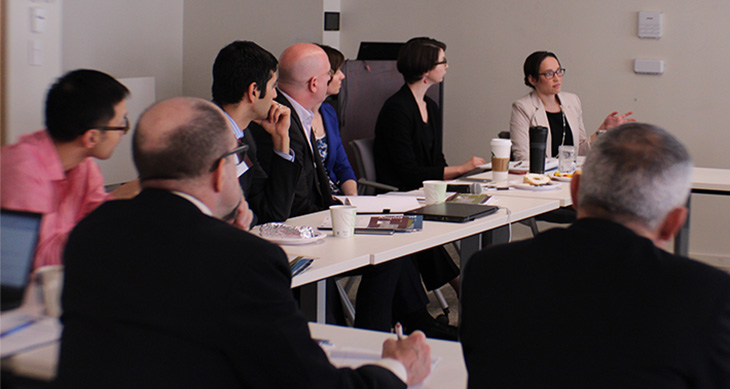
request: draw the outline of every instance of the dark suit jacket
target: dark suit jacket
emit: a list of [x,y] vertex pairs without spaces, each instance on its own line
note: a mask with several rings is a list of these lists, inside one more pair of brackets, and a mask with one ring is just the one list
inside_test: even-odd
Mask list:
[[[301,172],[297,181],[290,217],[302,215],[327,209],[333,203],[327,175],[322,162],[318,153],[313,153],[311,145],[307,140],[300,120],[292,105],[282,93],[279,93],[275,100],[291,109],[291,123],[289,132],[290,138],[290,147],[295,153],[295,163],[300,166]],[[260,163],[267,174],[272,175],[274,151],[271,136],[261,127],[253,123],[248,127],[255,139],[258,146],[257,156]]]
[[709,266],[656,248],[652,242],[613,222],[597,219],[581,219],[569,228],[549,230],[530,240],[494,247],[475,254],[466,265],[462,283],[461,339],[471,388],[537,388],[544,387],[575,388],[730,388],[730,275]]
[[270,162],[271,175],[267,174],[258,162],[256,140],[247,128],[241,141],[249,146],[248,155],[253,165],[238,179],[240,183],[249,206],[256,216],[256,224],[271,222],[280,222],[286,220],[289,216],[294,198],[294,194],[301,167],[302,166],[275,155]]
[[[388,99],[379,113],[375,128],[374,153],[377,181],[397,187],[404,191],[418,189],[424,180],[442,180],[444,167],[447,166],[443,153],[443,134],[439,112],[436,103],[428,97],[424,98],[427,104],[430,126],[425,126],[416,101],[408,86],[404,85],[401,89]],[[429,136],[433,138],[433,146],[429,149],[424,142],[424,131],[429,131]]]
[[79,223],[70,236],[65,253],[65,270],[63,330],[58,375],[59,386],[73,388],[239,388],[279,388],[406,387],[388,370],[375,366],[354,370],[334,368],[317,344],[311,340],[306,320],[299,311],[290,289],[291,279],[286,257],[280,248],[257,237],[204,214],[189,201],[165,191],[147,189],[134,199],[107,202]]

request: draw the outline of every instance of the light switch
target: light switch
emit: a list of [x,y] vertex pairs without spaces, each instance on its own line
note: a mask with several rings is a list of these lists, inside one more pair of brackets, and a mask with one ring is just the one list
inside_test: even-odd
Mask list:
[[634,64],[634,72],[638,74],[663,74],[664,66],[664,60],[642,59],[635,59]]
[[34,39],[29,40],[29,64],[33,66],[39,66],[43,65],[43,41]]
[[40,7],[32,7],[31,10],[31,32],[38,33],[44,33],[47,29],[47,9]]

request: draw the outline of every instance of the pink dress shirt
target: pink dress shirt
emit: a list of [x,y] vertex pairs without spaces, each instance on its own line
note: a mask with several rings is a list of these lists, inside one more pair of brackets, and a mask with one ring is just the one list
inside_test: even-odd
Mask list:
[[2,208],[40,213],[44,215],[41,223],[39,240],[34,261],[34,269],[44,266],[62,264],[62,255],[69,233],[80,220],[103,202],[112,197],[104,189],[104,180],[98,165],[88,157],[81,164],[65,172],[61,161],[51,137],[44,129],[21,137],[19,143],[2,147],[1,160],[1,176],[0,201]]

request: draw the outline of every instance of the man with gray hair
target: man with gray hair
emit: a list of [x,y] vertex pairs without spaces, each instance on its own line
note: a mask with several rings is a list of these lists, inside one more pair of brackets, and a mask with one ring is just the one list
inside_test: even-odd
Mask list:
[[686,149],[665,130],[648,124],[630,123],[611,130],[596,141],[581,171],[571,182],[571,193],[579,218],[571,227],[549,230],[529,240],[490,248],[475,254],[464,269],[460,336],[469,376],[469,387],[510,387],[514,388],[559,387],[623,388],[628,387],[665,388],[730,388],[730,275],[706,265],[662,250],[685,222],[693,163]]
[[63,297],[63,329],[57,383],[58,387],[81,388],[396,388],[419,383],[429,374],[431,364],[430,351],[422,332],[396,341],[395,337],[383,343],[382,359],[356,369],[336,369],[314,340],[290,290],[291,276],[285,253],[277,246],[245,231],[253,216],[243,199],[236,172],[246,146],[239,146],[222,111],[210,102],[192,98],[175,98],[152,105],[141,117],[134,135],[133,152],[143,191],[132,200],[108,201],[79,223],[70,236],[65,253],[66,264]]

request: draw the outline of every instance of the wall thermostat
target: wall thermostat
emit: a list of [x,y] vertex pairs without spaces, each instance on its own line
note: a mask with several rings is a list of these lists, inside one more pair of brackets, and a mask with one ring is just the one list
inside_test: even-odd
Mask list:
[[662,35],[662,13],[653,11],[640,11],[638,19],[638,36],[642,38],[660,39]]

